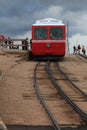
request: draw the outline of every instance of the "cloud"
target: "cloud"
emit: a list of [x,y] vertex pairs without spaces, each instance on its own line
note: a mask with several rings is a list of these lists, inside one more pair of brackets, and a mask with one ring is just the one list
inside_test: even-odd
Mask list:
[[[50,6],[47,10],[43,10],[39,12],[37,10],[33,15],[38,17],[35,17],[35,21],[34,22],[36,22],[36,20],[40,19],[49,18],[49,17],[52,18],[52,17],[57,19],[59,15],[59,18],[62,11],[62,8],[58,6]],[[39,14],[39,15],[38,16],[38,14]]]
[[[9,35],[13,36],[18,35],[25,33],[24,34],[31,29],[32,24],[38,19],[42,19],[48,17],[52,17],[58,19],[62,19],[66,24],[68,20],[70,24],[70,36],[71,36],[76,33],[82,33],[86,34],[87,33],[86,29],[82,28],[82,26],[79,26],[83,24],[85,27],[86,25],[87,19],[85,18],[86,16],[86,12],[87,8],[86,7],[87,1],[85,0],[81,1],[77,0],[73,0],[73,5],[70,0],[63,0],[65,1],[57,0],[52,0],[48,1],[44,0],[21,0],[23,1],[17,0],[14,1],[10,0],[0,0],[0,33],[2,33],[2,31],[5,35]],[[83,30],[82,31],[82,32],[79,31]]]
[[[69,23],[69,35],[70,43],[72,40],[72,43],[78,39],[78,33],[79,35],[79,42],[85,39],[86,39],[87,31],[87,0],[73,0],[71,3],[71,0],[50,0],[49,1],[45,0],[0,0],[0,34],[4,34],[7,38],[8,36],[15,37],[24,37],[28,36],[30,37],[31,28],[33,23],[35,23],[35,21],[39,19],[43,19],[49,17],[59,19],[63,21],[63,23],[67,24],[67,20]],[[86,45],[86,40],[84,42]]]

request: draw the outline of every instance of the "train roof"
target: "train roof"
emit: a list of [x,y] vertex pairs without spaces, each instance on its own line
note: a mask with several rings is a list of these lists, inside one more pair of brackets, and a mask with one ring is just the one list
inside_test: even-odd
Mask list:
[[53,18],[45,18],[47,19],[37,20],[35,24],[32,25],[35,26],[44,26],[48,25],[52,26],[57,25],[58,26],[59,25],[63,26],[66,25],[62,23],[62,20],[58,20]]

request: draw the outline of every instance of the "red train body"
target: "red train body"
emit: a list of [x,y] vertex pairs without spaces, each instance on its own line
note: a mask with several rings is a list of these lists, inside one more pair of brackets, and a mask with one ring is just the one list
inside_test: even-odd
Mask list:
[[34,25],[33,23],[32,30],[32,55],[35,56],[58,56],[56,57],[60,56],[64,56],[65,55],[66,47],[66,27],[62,22],[62,21],[50,18],[46,18],[48,19],[39,20],[38,19]]

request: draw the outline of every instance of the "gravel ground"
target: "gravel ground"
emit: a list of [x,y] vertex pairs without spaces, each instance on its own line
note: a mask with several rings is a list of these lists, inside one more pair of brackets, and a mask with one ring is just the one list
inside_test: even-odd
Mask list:
[[45,112],[42,106],[39,102],[36,96],[33,85],[33,75],[35,64],[34,62],[30,62],[22,61],[18,62],[20,58],[21,57],[19,57],[15,55],[0,55],[0,70],[3,72],[0,78],[0,115],[5,124],[17,124],[40,125],[50,125],[50,123],[46,113]]
[[69,78],[78,86],[79,86],[80,90],[81,88],[86,94],[87,92],[87,60],[84,61],[86,62],[84,62],[74,55],[68,55],[70,56],[66,56],[63,62],[60,62],[61,69],[63,69]]
[[[20,60],[21,57],[17,55],[2,54],[4,55],[0,55],[0,116],[6,125],[7,124],[13,124],[37,125],[52,125],[48,118],[47,114],[46,113],[36,96],[36,94],[33,85],[33,75],[34,69],[36,62],[30,61],[24,61]],[[84,84],[84,87],[87,83],[87,79],[86,81],[85,80],[87,77],[87,65],[84,63],[83,63],[74,56],[66,56],[63,62],[60,62],[61,68],[67,73],[68,70],[68,76],[72,75],[72,77],[71,78],[76,81],[73,81],[78,84],[81,88],[84,80],[85,83]],[[84,91],[86,91],[85,89]]]

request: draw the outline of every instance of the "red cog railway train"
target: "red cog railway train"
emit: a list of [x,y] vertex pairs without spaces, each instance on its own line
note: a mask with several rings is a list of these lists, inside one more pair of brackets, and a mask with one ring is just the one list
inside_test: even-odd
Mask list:
[[52,18],[45,18],[47,19],[37,20],[35,24],[32,25],[32,35],[31,50],[31,58],[32,56],[35,57],[61,57],[65,56],[66,46],[66,28],[65,24],[63,24],[61,20],[57,20]]

